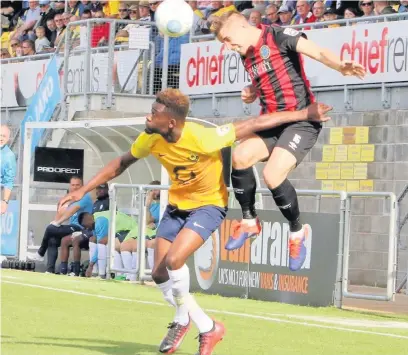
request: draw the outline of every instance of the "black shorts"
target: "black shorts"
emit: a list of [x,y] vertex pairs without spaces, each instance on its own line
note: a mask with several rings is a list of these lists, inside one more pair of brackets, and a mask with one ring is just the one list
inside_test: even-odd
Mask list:
[[320,132],[322,128],[321,124],[317,122],[305,121],[298,121],[300,122],[291,123],[279,126],[268,130],[256,132],[255,134],[259,136],[264,142],[268,149],[270,156],[275,147],[279,147],[285,149],[295,156],[298,165],[304,158],[317,141]]
[[116,233],[116,238],[118,238],[119,242],[122,243],[128,234],[129,232],[129,230],[123,230],[125,231],[120,231]]

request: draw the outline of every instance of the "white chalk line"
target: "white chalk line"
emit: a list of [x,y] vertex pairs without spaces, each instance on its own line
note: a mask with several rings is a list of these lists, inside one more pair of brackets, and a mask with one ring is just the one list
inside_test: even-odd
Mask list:
[[[297,325],[302,325],[308,327],[314,327],[324,329],[328,329],[349,332],[365,334],[382,336],[403,339],[408,339],[408,336],[401,335],[390,333],[379,332],[357,329],[317,324],[301,321],[293,321],[279,318],[243,313],[211,309],[205,309],[206,312],[235,316],[243,318],[247,318],[256,319],[279,323],[283,323]],[[36,288],[53,291],[73,294],[111,300],[144,304],[159,306],[168,306],[162,302],[146,301],[108,296],[88,293],[45,286],[2,280],[2,283],[12,284],[22,286]]]

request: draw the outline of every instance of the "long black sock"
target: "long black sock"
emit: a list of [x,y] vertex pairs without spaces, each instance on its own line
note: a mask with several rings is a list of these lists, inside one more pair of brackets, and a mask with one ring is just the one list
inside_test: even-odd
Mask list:
[[255,209],[255,202],[256,182],[253,170],[253,167],[245,169],[232,169],[231,178],[232,185],[234,189],[235,199],[240,203],[244,219],[251,219],[257,216]]
[[80,272],[80,261],[74,261],[74,268],[73,272],[74,272],[76,276],[79,276]]
[[302,225],[300,222],[300,215],[297,197],[296,191],[291,183],[286,179],[279,186],[274,189],[270,189],[272,193],[275,202],[277,206],[280,210],[284,216],[289,222],[290,230],[292,232],[296,232],[302,229]]
[[61,274],[66,275],[68,271],[68,262],[61,262],[60,267],[60,272]]

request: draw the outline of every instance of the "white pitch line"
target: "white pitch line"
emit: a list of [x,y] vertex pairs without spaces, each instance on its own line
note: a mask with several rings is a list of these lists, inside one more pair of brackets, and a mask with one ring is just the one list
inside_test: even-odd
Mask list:
[[[309,327],[314,327],[318,328],[336,330],[349,332],[366,334],[383,336],[404,339],[408,339],[408,336],[389,333],[377,332],[365,330],[332,326],[296,321],[287,320],[279,318],[269,317],[251,314],[209,309],[204,309],[208,312],[235,316],[243,318],[247,318],[256,319],[279,323],[283,323],[297,325],[301,325]],[[88,293],[77,291],[62,289],[44,286],[32,284],[2,280],[2,283],[12,284],[17,285],[42,289],[85,296],[89,296],[104,299],[119,301],[130,302],[160,306],[167,306],[166,304],[158,302],[122,298]]]

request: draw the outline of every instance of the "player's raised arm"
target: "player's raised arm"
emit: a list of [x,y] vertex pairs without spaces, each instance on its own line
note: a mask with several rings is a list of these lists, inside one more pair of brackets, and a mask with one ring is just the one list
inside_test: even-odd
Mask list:
[[135,158],[130,151],[121,156],[112,160],[97,173],[89,182],[78,190],[74,192],[69,194],[62,199],[59,204],[63,205],[68,202],[72,202],[79,201],[86,193],[91,191],[98,186],[107,182],[113,179],[123,173],[127,168],[138,160],[138,158]]
[[327,48],[323,48],[319,46],[315,43],[300,36],[296,46],[296,51],[309,57],[331,68],[340,72],[345,76],[355,76],[361,79],[363,79],[366,73],[365,68],[360,64],[356,62],[352,61],[341,61],[339,57],[334,53]]
[[321,103],[313,103],[303,110],[295,111],[287,111],[270,113],[262,115],[258,117],[236,122],[234,122],[236,140],[239,140],[253,133],[276,127],[288,123],[308,120],[318,122],[324,122],[330,120],[330,117],[326,116],[327,113],[332,110],[332,107]]

